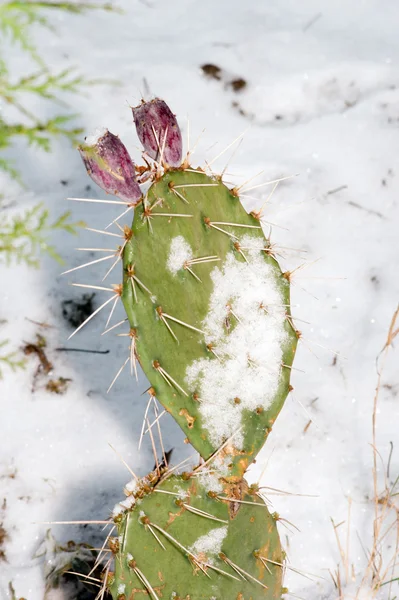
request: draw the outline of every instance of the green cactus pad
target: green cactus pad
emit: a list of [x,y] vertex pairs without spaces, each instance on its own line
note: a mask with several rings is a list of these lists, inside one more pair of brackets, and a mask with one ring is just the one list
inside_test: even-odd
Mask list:
[[158,399],[184,430],[189,441],[205,460],[226,442],[231,481],[239,481],[263,445],[289,391],[290,369],[298,339],[289,319],[289,281],[283,274],[261,229],[259,219],[246,213],[238,197],[217,179],[192,170],[177,169],[168,171],[151,186],[145,199],[135,210],[132,231],[123,251],[124,280],[122,298],[130,324],[136,355]]
[[[109,587],[115,600],[123,600],[147,597],[153,600],[269,600],[281,598],[282,563],[284,559],[281,548],[275,520],[261,499],[255,494],[250,494],[244,480],[238,485],[227,484],[220,492],[210,492],[205,477],[202,481],[199,471],[188,480],[180,476],[172,476],[153,488],[148,479],[141,480],[130,497],[133,504],[129,510],[116,516],[119,538],[111,540],[110,545],[115,555],[115,571],[109,578]],[[236,498],[235,502],[218,498]]]

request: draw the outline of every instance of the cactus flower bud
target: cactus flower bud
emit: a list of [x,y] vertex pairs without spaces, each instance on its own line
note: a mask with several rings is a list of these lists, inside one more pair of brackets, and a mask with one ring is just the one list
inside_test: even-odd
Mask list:
[[107,130],[99,136],[86,137],[85,143],[78,148],[88,173],[94,182],[102,188],[107,193],[115,195],[124,200],[132,202],[138,202],[142,195],[140,188],[136,180],[135,166],[127,150],[124,145],[117,136]]
[[160,160],[162,149],[163,149],[162,161],[167,164],[173,167],[179,167],[182,161],[182,139],[180,130],[175,116],[163,100],[157,98],[149,102],[142,101],[139,106],[132,108],[133,116],[138,137],[148,155],[155,160]]

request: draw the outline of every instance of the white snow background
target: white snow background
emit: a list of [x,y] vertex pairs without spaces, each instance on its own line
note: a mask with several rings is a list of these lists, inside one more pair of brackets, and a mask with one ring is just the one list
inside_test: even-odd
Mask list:
[[[308,580],[288,570],[285,584],[297,596],[308,600],[337,598],[328,570],[334,570],[340,558],[330,518],[344,523],[339,529],[345,548],[349,497],[352,501],[350,559],[358,583],[368,561],[360,543],[370,550],[372,526],[372,477],[371,416],[376,377],[376,356],[384,345],[390,320],[399,299],[398,252],[399,135],[399,9],[396,1],[259,1],[172,0],[168,2],[121,0],[125,15],[95,12],[83,17],[52,14],[57,35],[38,30],[36,39],[41,53],[54,70],[76,64],[88,78],[109,77],[117,82],[88,88],[85,96],[68,98],[88,134],[101,125],[120,135],[136,160],[141,157],[129,107],[139,102],[146,78],[152,93],[166,99],[186,134],[188,114],[192,141],[206,128],[196,151],[194,164],[210,160],[246,129],[244,140],[229,166],[229,181],[239,183],[264,170],[252,185],[282,176],[300,174],[278,186],[264,217],[272,222],[275,243],[308,251],[300,256],[292,252],[282,261],[285,269],[320,259],[299,273],[292,288],[293,315],[310,323],[297,322],[306,343],[299,346],[293,376],[294,393],[290,395],[268,441],[248,475],[251,482],[262,476],[261,484],[315,497],[269,495],[275,509],[300,529],[293,534],[281,524],[280,533],[292,566],[324,578]],[[25,318],[46,322],[54,327],[44,330],[56,374],[73,379],[65,396],[51,395],[41,387],[32,393],[33,359],[25,371],[7,372],[0,384],[0,520],[9,536],[5,546],[7,561],[0,564],[0,599],[9,598],[8,581],[12,581],[18,597],[41,600],[45,594],[41,561],[32,558],[48,528],[42,521],[107,518],[130,475],[108,445],[108,441],[141,476],[154,466],[149,442],[139,455],[137,447],[146,400],[142,394],[148,385],[142,373],[137,386],[126,370],[107,396],[106,389],[127,355],[126,337],[100,336],[106,317],[98,316],[68,343],[70,331],[61,313],[61,300],[81,297],[81,290],[68,286],[71,281],[98,283],[107,269],[100,266],[61,277],[62,267],[46,258],[37,272],[21,266],[1,267],[0,317],[8,321],[0,327],[0,339],[9,338],[15,347],[33,339],[39,328]],[[110,206],[68,203],[66,196],[102,198],[103,193],[89,181],[78,153],[60,141],[49,155],[17,145],[10,152],[31,192],[21,192],[16,185],[5,182],[10,214],[42,200],[56,216],[71,207],[75,221],[82,218],[92,227],[102,228],[118,213]],[[398,353],[393,348],[384,374],[378,413],[377,440],[382,475],[393,443],[390,480],[399,474],[399,438]],[[104,246],[104,238],[82,230],[78,239],[63,233],[52,240],[70,267],[82,263],[87,256],[73,250],[78,246]],[[101,526],[52,526],[56,539],[97,542],[102,539]],[[167,447],[175,447],[174,464],[190,453],[177,426],[169,418],[161,423]],[[223,67],[224,81],[209,80],[199,67],[206,62]],[[59,345],[110,351],[109,355],[55,352]],[[271,187],[249,191],[256,199],[247,201],[247,208],[260,207]],[[240,93],[233,92],[225,81],[242,76],[248,84]],[[390,594],[386,585],[376,598],[392,599],[399,594],[397,581]],[[15,50],[14,74],[25,72],[26,66]],[[35,102],[27,108],[48,116],[49,106]],[[356,597],[357,583],[349,580],[346,598]],[[311,340],[340,353],[334,365],[334,355],[306,340]],[[231,151],[212,166],[221,171]],[[107,298],[98,293],[95,306]],[[367,590],[358,598],[373,598]]]

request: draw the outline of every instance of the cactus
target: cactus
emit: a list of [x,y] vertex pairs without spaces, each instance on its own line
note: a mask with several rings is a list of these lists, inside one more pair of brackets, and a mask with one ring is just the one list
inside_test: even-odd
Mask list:
[[[126,207],[125,214],[134,209],[133,226],[119,226],[122,241],[111,269],[121,260],[123,265],[123,281],[109,289],[113,294],[104,305],[121,298],[129,321],[130,353],[131,370],[137,374],[137,360],[151,383],[150,393],[173,416],[203,460],[199,466],[178,476],[167,464],[125,486],[126,500],[117,506],[112,517],[118,529],[118,536],[109,545],[115,556],[113,572],[109,567],[103,584],[109,586],[114,600],[128,600],[146,595],[154,599],[227,600],[274,599],[281,598],[283,557],[276,525],[277,515],[271,515],[256,486],[249,487],[243,476],[264,443],[288,393],[291,367],[298,337],[290,315],[290,276],[282,272],[261,226],[262,211],[248,214],[240,204],[239,188],[228,189],[220,177],[189,164],[189,153],[182,163],[182,139],[176,119],[163,101],[156,99],[132,109],[138,136],[144,147],[146,167],[135,167],[120,139],[108,132],[89,141],[79,149],[90,176],[107,192],[119,196]],[[138,184],[150,182],[143,196]]]

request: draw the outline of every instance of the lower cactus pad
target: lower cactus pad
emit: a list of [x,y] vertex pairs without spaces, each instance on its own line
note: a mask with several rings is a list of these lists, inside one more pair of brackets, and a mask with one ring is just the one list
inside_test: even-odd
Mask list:
[[148,478],[133,483],[127,502],[128,509],[124,510],[117,505],[115,520],[118,524],[119,537],[111,541],[110,545],[115,554],[115,571],[110,578],[110,589],[115,600],[137,600],[143,596],[158,600],[275,600],[281,597],[282,564],[283,557],[275,520],[260,497],[243,480],[240,485],[229,484],[200,468],[192,473],[179,476],[171,476],[162,482],[153,486]]

